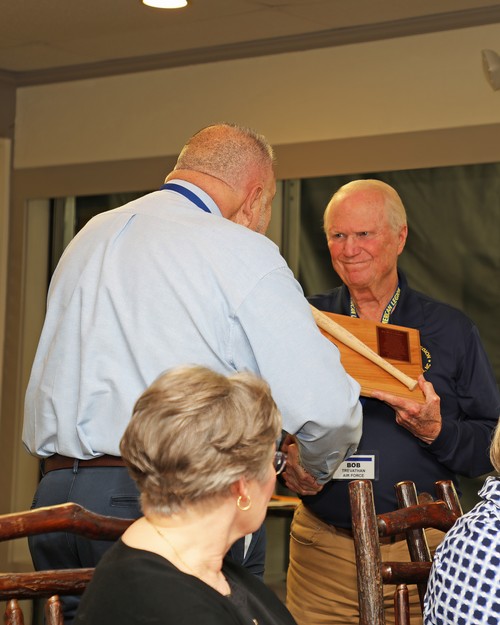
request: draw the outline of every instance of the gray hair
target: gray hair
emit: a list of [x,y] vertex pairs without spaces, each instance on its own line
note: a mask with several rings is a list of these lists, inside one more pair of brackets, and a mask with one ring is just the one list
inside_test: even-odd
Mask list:
[[267,383],[251,373],[240,373],[227,377],[202,366],[187,366],[173,369],[160,376],[141,396],[135,404],[133,415],[121,440],[120,448],[122,456],[141,493],[143,511],[170,515],[196,502],[219,495],[227,494],[231,485],[241,478],[264,480],[270,465],[272,446],[281,433],[281,418]]
[[191,137],[181,151],[174,169],[190,170],[210,175],[223,181],[234,189],[239,189],[246,181],[250,173],[256,169],[265,169],[273,165],[274,159],[273,149],[264,136],[251,129],[234,124],[224,122],[203,128]]

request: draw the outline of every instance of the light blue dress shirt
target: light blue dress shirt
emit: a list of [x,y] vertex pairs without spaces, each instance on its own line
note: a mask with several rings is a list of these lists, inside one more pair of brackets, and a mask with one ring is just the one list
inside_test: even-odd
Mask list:
[[46,317],[26,395],[23,441],[30,452],[42,458],[56,453],[85,460],[103,454],[119,455],[119,440],[130,418],[135,401],[147,386],[165,370],[181,364],[202,364],[226,375],[246,369],[266,378],[283,416],[283,428],[299,438],[303,464],[315,475],[325,481],[343,459],[354,451],[361,434],[362,415],[359,400],[359,386],[341,367],[338,349],[319,333],[301,289],[275,244],[265,237],[222,217],[214,201],[198,187],[181,180],[171,180],[196,194],[211,210],[205,213],[189,199],[172,190],[155,191],[124,206],[96,216],[79,232],[64,252],[50,284]]

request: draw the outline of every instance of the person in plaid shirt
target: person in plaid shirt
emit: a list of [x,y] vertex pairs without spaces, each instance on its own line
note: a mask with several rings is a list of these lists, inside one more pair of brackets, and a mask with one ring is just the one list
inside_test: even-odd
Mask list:
[[[436,550],[426,593],[424,611],[424,625],[498,625],[500,621],[500,476],[489,476],[478,493],[482,500],[470,511],[459,518]],[[500,472],[500,426],[497,425],[490,450],[490,458],[496,472]]]

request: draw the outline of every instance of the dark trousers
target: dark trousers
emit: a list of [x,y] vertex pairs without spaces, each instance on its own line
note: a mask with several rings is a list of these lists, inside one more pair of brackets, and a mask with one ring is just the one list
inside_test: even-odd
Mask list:
[[[74,469],[63,469],[51,471],[42,477],[34,497],[32,508],[37,508],[71,502],[77,503],[96,513],[123,518],[139,518],[142,514],[139,501],[139,492],[125,467],[81,467]],[[107,549],[112,545],[113,541],[100,541],[87,539],[73,534],[58,532],[29,538],[29,546],[35,570],[94,567]],[[244,556],[244,539],[237,541],[230,550],[229,555],[258,576],[263,576],[265,557],[265,532],[262,528],[254,534],[249,548]],[[79,602],[79,596],[67,596],[63,598],[65,625],[71,625]]]
[[[64,469],[51,471],[42,477],[34,497],[32,508],[48,506],[69,502],[77,503],[94,512],[105,515],[126,518],[137,518],[141,516],[138,490],[124,467],[86,467],[77,469]],[[108,541],[91,540],[73,534],[60,532],[30,537],[29,546],[35,570],[94,567],[104,553],[114,542]],[[65,625],[72,623],[79,601],[79,596],[66,596],[62,598],[64,609]]]

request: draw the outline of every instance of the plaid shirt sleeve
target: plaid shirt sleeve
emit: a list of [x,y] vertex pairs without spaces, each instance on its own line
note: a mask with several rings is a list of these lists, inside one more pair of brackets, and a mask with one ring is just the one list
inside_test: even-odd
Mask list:
[[449,531],[441,544],[436,551],[425,598],[424,615],[424,625],[499,625],[500,621],[500,478],[489,477],[479,492],[482,500],[475,508],[461,517]]

